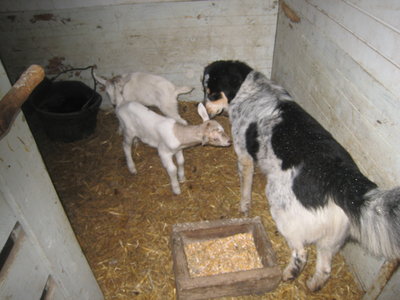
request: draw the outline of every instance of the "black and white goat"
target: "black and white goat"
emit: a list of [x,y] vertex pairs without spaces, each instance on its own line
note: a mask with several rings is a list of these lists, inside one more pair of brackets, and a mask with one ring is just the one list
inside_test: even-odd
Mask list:
[[[203,118],[203,123],[199,125],[183,125],[171,118],[159,115],[141,104],[136,102],[127,102],[116,107],[116,113],[119,120],[123,135],[123,148],[129,170],[132,174],[136,174],[137,170],[133,161],[131,152],[132,142],[137,139],[139,139],[146,144],[157,149],[163,165],[167,171],[170,178],[172,189],[175,194],[181,194],[180,184],[179,186],[178,177],[181,182],[185,180],[184,171],[184,162],[183,149],[201,144],[203,145],[228,146],[231,144],[230,138],[225,132],[222,126],[216,120],[210,120],[205,108],[201,102],[198,106],[198,113]],[[173,156],[175,156],[178,168],[174,165]]]
[[382,190],[374,183],[362,174],[350,155],[318,122],[293,101],[288,93],[281,87],[268,80],[263,74],[254,70],[244,63],[236,61],[217,61],[207,66],[204,71],[203,82],[207,110],[211,116],[227,110],[231,122],[234,147],[238,158],[238,166],[241,183],[241,199],[240,208],[243,213],[249,214],[253,173],[255,162],[268,178],[265,192],[270,205],[271,214],[280,232],[285,238],[292,251],[291,259],[283,274],[283,280],[291,280],[297,277],[306,264],[307,256],[305,245],[315,243],[317,250],[316,272],[306,283],[311,292],[320,289],[330,277],[332,258],[345,242],[348,237],[352,237],[373,254],[391,259],[400,259],[400,187],[389,190]]
[[133,101],[138,102],[146,106],[154,106],[160,109],[163,114],[174,119],[180,123],[185,125],[187,124],[186,120],[182,119],[178,112],[178,96],[181,94],[185,94],[191,92],[194,88],[184,86],[178,87],[166,79],[160,76],[141,72],[135,72],[133,73],[116,76],[110,79],[106,79],[95,74],[94,75],[97,81],[102,85],[104,85],[111,102],[114,106],[118,106],[127,101]]

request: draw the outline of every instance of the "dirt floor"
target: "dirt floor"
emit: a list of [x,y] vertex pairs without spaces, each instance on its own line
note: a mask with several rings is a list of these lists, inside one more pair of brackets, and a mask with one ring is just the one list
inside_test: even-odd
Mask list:
[[[127,169],[121,145],[122,137],[117,134],[117,121],[113,112],[99,111],[96,132],[86,139],[71,143],[52,142],[39,130],[35,134],[38,145],[50,175],[84,253],[107,300],[116,299],[174,299],[176,294],[171,252],[170,236],[173,224],[180,223],[243,217],[239,212],[239,182],[236,166],[236,158],[233,147],[223,148],[200,146],[184,150],[186,181],[181,184],[182,194],[178,196],[172,194],[168,176],[162,166],[156,150],[140,143],[133,151],[138,174],[134,176]],[[315,250],[310,247],[309,261],[303,274],[295,282],[281,283],[275,291],[260,296],[245,296],[227,299],[360,299],[362,294],[341,255],[337,255],[333,262],[332,276],[327,285],[317,293],[308,292],[304,283],[315,267]],[[251,216],[260,216],[273,245],[279,264],[282,270],[288,261],[290,253],[284,240],[278,232],[270,215],[267,201],[264,194],[265,178],[257,171],[255,175]],[[195,103],[183,102],[180,106],[181,115],[192,124],[198,124],[202,120],[197,116]],[[227,117],[217,117],[225,129],[229,128]]]

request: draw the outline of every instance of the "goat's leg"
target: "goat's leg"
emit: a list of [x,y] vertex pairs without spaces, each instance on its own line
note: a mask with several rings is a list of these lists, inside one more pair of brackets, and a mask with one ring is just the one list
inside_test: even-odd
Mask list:
[[238,155],[238,166],[240,181],[241,192],[240,211],[248,217],[250,209],[251,201],[251,197],[253,177],[254,169],[254,163],[252,158],[248,155]]
[[136,174],[137,172],[135,165],[132,158],[132,142],[134,138],[125,135],[124,137],[123,144],[123,149],[125,154],[127,165],[129,170],[132,174]]
[[124,128],[122,123],[120,122],[122,121],[119,121],[117,133],[119,134],[117,135],[122,135],[124,131],[124,129],[122,128]]
[[133,145],[135,149],[137,147],[139,143],[139,139],[136,137],[134,138],[133,139]]
[[178,170],[178,178],[180,182],[181,182],[185,181],[184,168],[184,160],[183,151],[181,150],[175,154],[176,162],[177,160]]
[[298,246],[300,247],[293,248],[290,261],[283,273],[283,281],[286,281],[293,280],[300,274],[304,267],[306,263],[307,259],[307,252],[304,248],[303,246]]
[[173,161],[173,154],[169,152],[166,152],[158,148],[158,152],[165,170],[166,169],[170,179],[172,190],[174,194],[179,194],[182,192],[181,191],[177,177],[177,169]]

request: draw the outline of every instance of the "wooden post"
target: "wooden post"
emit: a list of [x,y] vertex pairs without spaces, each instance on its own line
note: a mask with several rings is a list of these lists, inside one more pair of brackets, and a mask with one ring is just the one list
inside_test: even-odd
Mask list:
[[19,111],[22,105],[26,100],[37,85],[43,80],[45,73],[42,67],[38,65],[31,65],[20,77],[18,80],[6,94],[0,102],[0,139],[7,133]]

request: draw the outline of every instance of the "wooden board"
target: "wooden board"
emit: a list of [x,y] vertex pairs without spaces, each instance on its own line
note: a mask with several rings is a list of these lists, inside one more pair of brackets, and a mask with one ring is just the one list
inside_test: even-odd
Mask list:
[[[320,0],[300,1],[286,0],[285,3],[300,17],[300,22],[295,23],[282,12],[279,13],[275,45],[272,78],[287,89],[294,99],[324,126],[348,150],[363,172],[382,188],[391,188],[398,185],[400,173],[399,143],[400,135],[398,117],[400,110],[398,77],[400,76],[399,57],[393,50],[398,48],[399,36],[396,26],[397,21],[393,16],[397,7],[392,0],[377,1],[335,1],[335,4]],[[354,270],[362,288],[366,290],[374,286],[379,277],[379,271],[385,260],[370,256],[355,244],[349,243],[344,249],[344,254],[349,265]]]
[[[197,1],[126,1],[122,4],[112,0],[96,1],[89,8],[89,3],[61,1],[57,0],[38,3],[9,3],[14,11],[8,12],[0,8],[0,39],[8,42],[0,44],[0,52],[5,67],[12,82],[30,64],[35,63],[44,66],[48,75],[70,67],[83,67],[94,64],[98,67],[97,73],[106,76],[138,71],[154,73],[165,77],[177,85],[189,85],[195,87],[194,91],[186,96],[191,100],[199,101],[203,96],[200,79],[204,66],[217,59],[241,59],[269,75],[271,71],[277,12],[276,2],[271,0],[247,0],[245,4],[241,0]],[[92,82],[86,71],[79,75],[86,84],[91,86]]]
[[[172,249],[177,295],[177,299],[206,299],[227,296],[235,296],[251,294],[259,294],[274,290],[278,285],[281,279],[281,271],[277,264],[274,251],[259,217],[251,218],[210,221],[206,221],[195,223],[174,224],[172,231]],[[184,248],[185,243],[199,241],[222,238],[230,236],[239,233],[251,233],[254,239],[255,246],[260,257],[263,267],[261,268],[222,274],[192,278],[189,274]]]
[[[7,249],[2,254],[3,266],[0,271],[0,299],[52,299],[56,300],[71,299],[104,299],[101,291],[77,241],[62,206],[23,114],[19,113],[9,131],[0,141],[0,251]],[[11,85],[0,62],[0,98],[10,90]],[[52,291],[44,295],[44,287],[51,282]],[[16,231],[23,233],[19,235]]]

